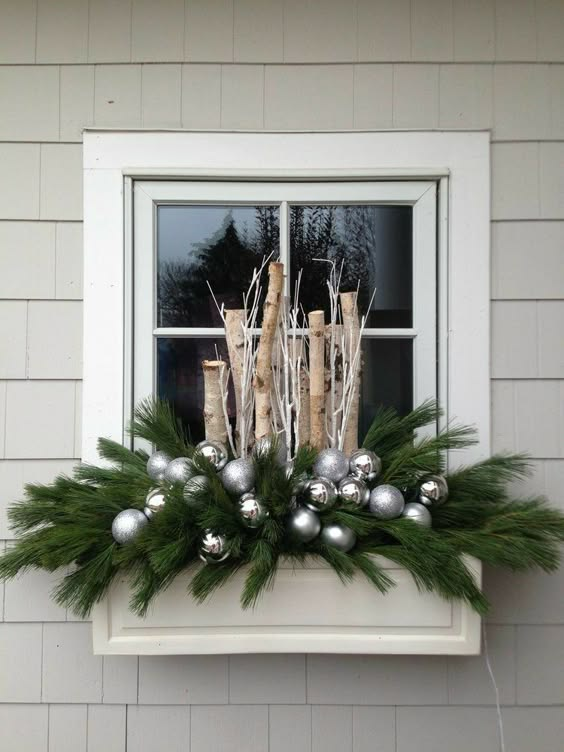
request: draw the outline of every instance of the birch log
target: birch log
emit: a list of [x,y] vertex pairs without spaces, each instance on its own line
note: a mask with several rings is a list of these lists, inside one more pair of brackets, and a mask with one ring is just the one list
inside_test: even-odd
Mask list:
[[[353,367],[353,361],[359,344],[360,332],[357,303],[357,291],[352,292],[340,293],[340,297],[342,317],[345,334],[344,340],[345,346],[344,358],[349,363],[349,368]],[[351,383],[351,388],[354,392],[345,431],[343,450],[347,455],[353,452],[358,446],[359,405],[360,395],[360,358],[358,358],[355,373],[350,373]]]
[[325,448],[326,439],[325,420],[325,336],[324,311],[314,311],[309,314],[309,362],[310,384],[310,445],[318,450]]
[[[325,383],[326,400],[325,400],[329,439],[330,447],[337,447],[338,432],[341,426],[342,414],[338,410],[342,403],[343,391],[343,360],[342,353],[344,332],[342,324],[328,324],[325,328],[325,352],[326,356]],[[333,348],[331,342],[333,338]]]
[[259,440],[271,434],[271,367],[273,344],[274,344],[283,290],[284,272],[284,264],[277,262],[270,262],[268,271],[269,279],[266,299],[263,309],[262,331],[257,352],[256,370],[254,383],[255,395],[255,438]]
[[304,445],[310,443],[310,401],[309,378],[308,373],[305,367],[301,365],[299,375],[299,404],[300,406],[298,418],[298,436],[300,445]]
[[206,440],[217,441],[225,444],[227,440],[227,434],[223,409],[221,387],[220,379],[222,370],[225,366],[225,362],[218,360],[204,360],[202,363],[204,378],[204,414],[205,434]]
[[246,314],[245,310],[225,310],[225,326],[228,351],[235,397],[236,411],[235,442],[236,448],[240,454],[242,449],[240,445],[241,433],[242,395],[242,378],[245,340],[244,333],[244,327],[246,320]]

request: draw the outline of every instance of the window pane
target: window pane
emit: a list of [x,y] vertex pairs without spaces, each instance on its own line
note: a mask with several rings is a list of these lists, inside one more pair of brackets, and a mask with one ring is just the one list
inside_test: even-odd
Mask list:
[[319,206],[291,206],[290,211],[290,235],[291,279],[295,280],[299,270],[303,269],[300,298],[307,304],[306,311],[324,309],[329,316],[328,298],[326,284],[328,266],[313,259],[326,259],[337,262],[338,268],[344,260],[342,287],[344,291],[355,290],[360,279],[359,311],[362,315],[367,309],[374,287],[376,292],[367,323],[367,327],[412,327],[412,210],[410,206],[383,206],[375,205]]
[[395,407],[403,416],[413,409],[413,341],[409,339],[386,339],[364,338],[363,343],[363,364],[359,429],[359,441],[364,437],[378,409],[382,407]]
[[[220,357],[228,362],[228,355],[225,340],[221,338],[157,338],[157,392],[159,397],[169,401],[187,429],[192,442],[196,443],[205,437],[203,416],[204,396],[204,384],[201,364],[203,360],[216,360],[216,348]],[[235,406],[234,399],[231,394],[228,403],[228,415],[235,417]]]
[[263,256],[273,253],[276,258],[279,253],[279,208],[274,206],[160,205],[157,211],[157,327],[222,327],[221,321],[208,287],[208,281],[219,303],[225,303],[227,308],[241,308],[243,295],[247,290],[254,268],[260,265]]

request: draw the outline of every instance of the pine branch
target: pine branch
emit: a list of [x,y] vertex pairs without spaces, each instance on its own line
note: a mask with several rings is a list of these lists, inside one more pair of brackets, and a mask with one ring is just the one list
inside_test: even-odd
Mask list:
[[274,548],[265,541],[259,539],[253,547],[250,554],[250,565],[248,573],[246,577],[241,596],[241,604],[244,609],[254,606],[262,593],[273,585],[278,563],[278,556]]
[[441,413],[435,400],[430,399],[421,404],[407,415],[402,418],[394,408],[380,408],[375,417],[363,441],[362,447],[375,451],[378,456],[384,458],[395,452],[406,443],[412,443],[417,429],[438,421]]
[[194,451],[188,440],[184,430],[175,415],[170,405],[166,402],[153,397],[149,397],[139,403],[134,412],[134,417],[128,430],[133,436],[144,439],[154,445],[158,450],[167,452],[172,458],[183,456],[191,457]]

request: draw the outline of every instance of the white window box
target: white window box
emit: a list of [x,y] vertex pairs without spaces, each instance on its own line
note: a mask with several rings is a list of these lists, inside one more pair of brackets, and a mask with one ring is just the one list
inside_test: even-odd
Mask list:
[[[437,236],[437,395],[446,412],[445,420],[454,419],[477,426],[481,443],[456,457],[456,462],[470,462],[489,455],[490,426],[489,383],[489,204],[490,200],[489,133],[481,132],[215,133],[86,131],[84,139],[85,264],[84,321],[83,460],[96,461],[96,439],[102,435],[123,442],[135,392],[132,375],[132,343],[126,332],[132,332],[132,198],[135,179],[163,180],[240,181],[251,180],[434,181],[438,187]],[[243,652],[474,653],[479,650],[479,618],[465,604],[449,604],[434,595],[419,594],[408,572],[386,562],[399,586],[383,597],[372,586],[360,579],[345,588],[331,571],[313,566],[295,573],[281,570],[272,589],[253,611],[242,612],[238,604],[242,574],[235,577],[205,605],[197,606],[186,596],[186,577],[181,576],[155,603],[148,617],[139,620],[128,609],[129,594],[125,582],[119,582],[93,613],[94,642],[97,653],[220,653]],[[478,579],[481,571],[479,563],[472,562]]]

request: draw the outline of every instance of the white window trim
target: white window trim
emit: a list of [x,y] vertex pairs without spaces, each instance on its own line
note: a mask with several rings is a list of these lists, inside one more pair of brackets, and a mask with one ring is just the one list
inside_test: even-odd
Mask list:
[[367,132],[295,133],[103,131],[87,130],[84,135],[84,242],[85,246],[83,411],[82,458],[95,460],[97,437],[106,436],[122,442],[128,411],[125,385],[130,382],[130,362],[125,335],[130,312],[125,302],[131,298],[131,281],[125,271],[131,265],[131,186],[133,177],[240,180],[249,179],[292,180],[298,179],[339,180],[431,179],[441,181],[438,229],[439,281],[439,361],[445,365],[439,376],[439,390],[447,409],[447,417],[475,425],[480,433],[480,444],[460,456],[466,461],[490,454],[489,343],[489,215],[490,197],[488,132]]

